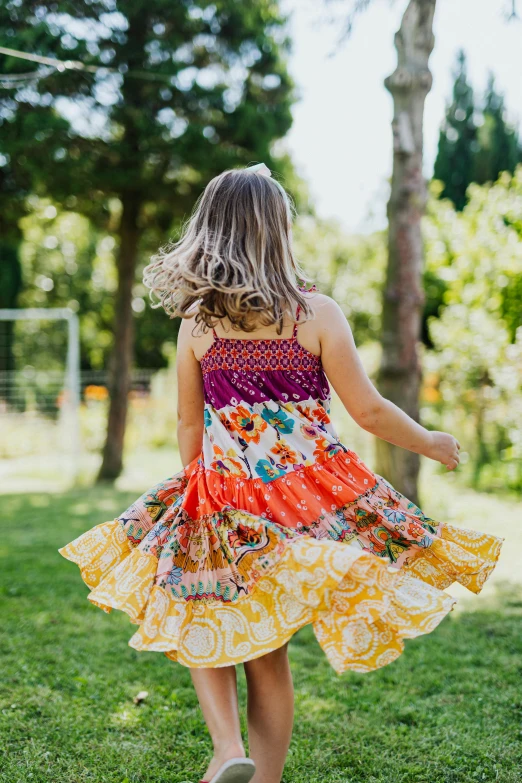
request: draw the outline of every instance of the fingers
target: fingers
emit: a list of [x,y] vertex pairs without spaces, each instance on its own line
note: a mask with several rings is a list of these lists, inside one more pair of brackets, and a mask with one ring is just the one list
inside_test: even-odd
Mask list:
[[448,463],[446,463],[447,470],[454,470],[460,463],[460,457],[459,453],[461,447],[459,442],[454,437],[454,442],[455,446],[454,451]]
[[460,463],[460,457],[458,453],[458,451],[457,450],[446,465],[449,471],[450,470],[454,470]]

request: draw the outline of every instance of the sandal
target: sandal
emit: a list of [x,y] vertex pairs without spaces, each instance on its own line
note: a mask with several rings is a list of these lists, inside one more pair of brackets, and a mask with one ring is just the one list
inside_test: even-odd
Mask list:
[[255,765],[252,759],[246,758],[233,758],[226,761],[220,768],[210,781],[200,781],[200,783],[249,783],[255,772]]

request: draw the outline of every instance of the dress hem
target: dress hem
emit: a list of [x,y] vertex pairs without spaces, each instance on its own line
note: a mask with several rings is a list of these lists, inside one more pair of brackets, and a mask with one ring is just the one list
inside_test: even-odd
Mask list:
[[[79,555],[71,548],[75,542],[59,550],[64,557],[79,565],[82,577],[91,590],[88,599],[105,612],[120,608],[139,628],[128,644],[136,650],[162,652],[169,658],[191,668],[217,668],[252,660],[282,647],[304,626],[312,624],[317,638],[333,668],[339,673],[348,669],[363,672],[372,671],[395,660],[404,649],[404,640],[431,632],[453,608],[456,601],[433,583],[433,566],[412,569],[410,564],[399,570],[357,546],[304,536],[288,539],[283,555],[257,583],[249,594],[230,604],[218,604],[214,601],[175,601],[162,586],[153,584],[159,558],[131,547],[121,529],[121,523],[117,519],[86,532],[86,537],[94,531],[99,551],[89,559],[89,545]],[[391,613],[393,620],[382,623],[384,605],[388,611],[395,600],[389,597],[398,592],[406,602],[413,600],[414,608]],[[495,561],[484,563],[482,585],[493,569],[503,540],[496,539]],[[366,567],[365,575],[358,582],[350,575],[352,568]],[[323,583],[318,595],[314,585],[314,575],[322,572]],[[93,571],[102,562],[107,567],[97,580]],[[365,661],[365,644],[378,649]],[[363,651],[351,659],[350,644]],[[415,601],[425,604],[416,620]],[[246,639],[253,628],[259,629],[260,637]],[[210,654],[195,654],[208,647]],[[382,596],[378,601],[371,593],[376,591]],[[227,647],[229,651],[216,653],[216,649]],[[454,582],[446,572],[445,579]],[[270,638],[263,638],[270,631]]]

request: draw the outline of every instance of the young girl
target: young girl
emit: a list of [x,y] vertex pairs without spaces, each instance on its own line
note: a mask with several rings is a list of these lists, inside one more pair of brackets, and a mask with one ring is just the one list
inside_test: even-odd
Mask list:
[[[395,660],[403,650],[403,640],[431,632],[455,604],[443,590],[456,580],[477,594],[496,564],[502,539],[434,521],[368,467],[339,439],[329,416],[330,383],[353,419],[369,433],[455,469],[459,463],[459,443],[450,433],[428,431],[376,391],[360,363],[350,328],[339,306],[331,298],[296,285],[300,271],[291,247],[291,212],[287,195],[263,165],[227,172],[210,181],[181,240],[147,267],[144,278],[169,315],[183,317],[178,343],[178,440],[184,470],[146,493],[118,518],[93,528],[59,551],[79,566],[93,603],[105,610],[123,609],[139,627],[129,643],[134,649],[160,651],[189,668],[215,751],[203,779],[216,783],[279,783],[292,733],[293,689],[287,654],[288,640],[303,626],[312,622],[316,637],[335,671],[370,672]],[[248,691],[248,759],[240,733],[235,664],[244,664]]]

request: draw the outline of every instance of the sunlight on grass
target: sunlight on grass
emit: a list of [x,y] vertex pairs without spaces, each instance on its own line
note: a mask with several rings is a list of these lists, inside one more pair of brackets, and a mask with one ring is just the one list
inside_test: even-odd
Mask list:
[[110,716],[110,722],[115,725],[136,726],[140,724],[139,708],[128,706],[130,705],[124,705],[116,712]]
[[85,503],[81,503],[73,504],[69,507],[69,513],[78,516],[83,516],[87,515],[91,512],[91,508],[89,504],[84,502]]
[[50,496],[45,494],[40,494],[36,495],[30,495],[28,499],[29,504],[34,508],[45,508],[49,506],[51,502]]

